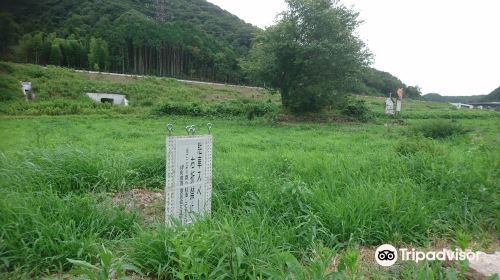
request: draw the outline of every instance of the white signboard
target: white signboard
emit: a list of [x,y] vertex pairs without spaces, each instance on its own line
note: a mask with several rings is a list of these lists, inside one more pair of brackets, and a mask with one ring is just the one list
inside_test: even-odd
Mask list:
[[400,99],[399,98],[396,102],[396,110],[397,112],[401,112],[401,106],[402,104]]
[[184,225],[192,223],[197,216],[210,215],[211,211],[212,166],[212,136],[207,135],[205,136],[168,136],[166,142],[166,187],[165,191],[166,195],[166,222],[169,226],[173,220],[178,220]]
[[394,115],[394,103],[391,98],[387,98],[385,104],[386,104],[385,109],[385,114],[388,115]]

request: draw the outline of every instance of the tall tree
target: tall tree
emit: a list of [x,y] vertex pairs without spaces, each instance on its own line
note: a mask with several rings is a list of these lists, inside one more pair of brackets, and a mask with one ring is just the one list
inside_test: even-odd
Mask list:
[[9,47],[14,44],[17,40],[19,36],[20,31],[20,27],[18,25],[14,20],[13,16],[10,13],[0,12],[0,56],[6,55],[9,51]]
[[287,0],[288,10],[283,13],[278,23],[265,31],[256,39],[248,59],[244,61],[242,65],[248,73],[272,87],[279,89],[284,106],[295,111],[316,111],[334,104],[338,97],[343,95],[349,81],[358,77],[361,69],[369,64],[370,55],[362,41],[356,36],[355,31],[359,23],[357,19],[358,14],[334,1],[326,0]]
[[108,46],[107,42],[99,38],[91,38],[90,42],[88,58],[90,68],[96,71],[107,70],[109,63],[109,57]]
[[98,42],[96,38],[91,38],[89,49],[88,59],[90,68],[95,71],[99,71],[100,70],[99,61],[99,46]]
[[63,56],[59,44],[55,43],[53,45],[52,43],[49,59],[49,63],[53,65],[61,65],[63,60]]

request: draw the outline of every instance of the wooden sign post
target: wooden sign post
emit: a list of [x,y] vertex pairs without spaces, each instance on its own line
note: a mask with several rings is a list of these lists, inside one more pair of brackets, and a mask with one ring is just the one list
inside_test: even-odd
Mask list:
[[396,102],[396,111],[402,118],[402,109],[403,93],[403,88],[398,88],[397,91],[398,98]]

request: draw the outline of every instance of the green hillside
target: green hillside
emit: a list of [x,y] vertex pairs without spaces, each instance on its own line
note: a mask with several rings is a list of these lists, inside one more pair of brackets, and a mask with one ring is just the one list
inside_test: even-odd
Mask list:
[[486,97],[485,95],[467,96],[443,96],[439,94],[435,93],[428,93],[430,94],[423,95],[424,99],[429,101],[444,102],[466,103],[477,102],[481,101]]
[[480,101],[493,102],[499,102],[500,100],[500,87],[498,87],[488,95],[481,99],[483,100]]
[[[8,0],[3,2],[0,7],[8,12],[12,13],[25,32],[41,31],[46,33],[57,32],[64,36],[68,36],[72,34],[85,35],[92,33],[95,23],[101,21],[114,20],[129,11],[135,10],[152,19],[157,17],[157,0],[140,1],[136,0],[104,1],[89,0],[85,1],[60,1]],[[258,28],[246,23],[240,19],[215,5],[203,0],[167,0],[165,4],[165,22],[183,22],[188,23],[216,37],[230,43],[236,48],[242,48],[241,52],[245,52],[250,43],[251,36]]]
[[[238,83],[244,80],[238,65],[238,59],[248,52],[253,34],[259,29],[244,22],[235,16],[203,0],[188,1],[184,0],[164,1],[163,9],[154,1],[125,0],[121,1],[99,1],[95,0],[77,1],[22,0],[20,1],[2,1],[0,5],[1,17],[10,30],[18,30],[8,36],[19,38],[19,46],[11,51],[18,61],[31,63],[59,65],[63,66],[117,72],[158,75]],[[158,10],[163,10],[163,16],[159,16]]]
[[374,68],[368,68],[362,73],[361,82],[353,91],[358,94],[366,95],[383,96],[389,96],[390,92],[395,96],[397,88],[403,87],[405,93],[405,97],[412,98],[418,98],[421,94],[419,86],[408,86],[399,79],[390,73],[378,70]]
[[[279,102],[279,96],[257,88],[240,87],[180,82],[172,78],[149,77],[133,77],[77,72],[73,70],[54,66],[43,67],[37,65],[9,63],[0,61],[0,114],[19,115],[53,115],[106,113],[147,114],[161,109],[163,113],[172,113],[188,115],[243,115],[252,109],[256,115],[263,114],[276,108]],[[130,107],[111,107],[106,104],[96,104],[85,95],[89,92],[101,92],[125,94],[130,103]],[[24,97],[21,91],[19,81],[30,81],[36,96],[36,102],[25,102]]]
[[439,94],[435,93],[430,93],[423,95],[424,99],[429,101],[446,102],[454,102],[458,103],[459,102],[463,103],[486,102],[500,102],[500,86],[493,91],[487,95],[464,96],[443,96]]
[[[0,61],[0,114],[7,115],[64,115],[87,114],[123,114],[148,115],[152,114],[168,115],[209,116],[246,116],[250,117],[268,115],[272,118],[276,117],[281,108],[280,95],[263,89],[255,88],[181,82],[171,78],[153,77],[136,77],[80,72],[65,68],[52,66],[45,67],[28,64],[19,64]],[[499,117],[494,112],[475,110],[458,110],[448,104],[440,102],[432,102],[406,98],[403,105],[405,118],[423,119],[434,118],[480,118]],[[119,107],[95,103],[86,96],[86,92],[102,92],[126,94],[130,107]],[[373,117],[384,119],[384,97],[370,96],[359,96],[355,99],[363,100]],[[36,102],[26,102],[20,88],[19,81],[31,81],[36,97]],[[335,120],[338,112],[333,112]],[[311,120],[318,120],[314,116]]]

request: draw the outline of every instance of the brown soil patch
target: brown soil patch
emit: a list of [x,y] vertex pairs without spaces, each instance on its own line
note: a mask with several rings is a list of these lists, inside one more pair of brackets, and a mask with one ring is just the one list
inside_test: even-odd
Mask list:
[[132,190],[115,194],[113,200],[114,205],[123,206],[128,211],[138,211],[145,225],[151,225],[165,222],[164,221],[165,215],[165,199],[163,191],[153,191],[145,189],[132,189]]

